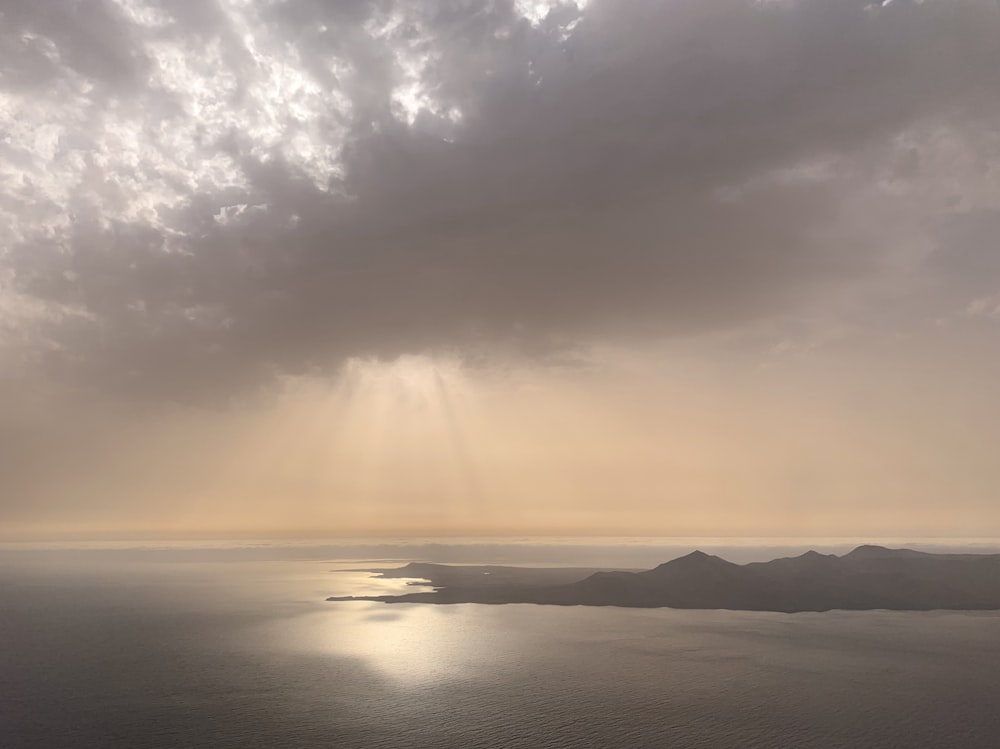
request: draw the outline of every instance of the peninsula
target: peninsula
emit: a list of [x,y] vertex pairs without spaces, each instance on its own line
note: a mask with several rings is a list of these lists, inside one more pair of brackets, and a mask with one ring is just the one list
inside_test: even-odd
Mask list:
[[937,554],[865,545],[839,557],[810,551],[800,556],[739,565],[699,550],[645,571],[443,565],[416,562],[397,569],[373,570],[382,577],[415,578],[433,590],[397,595],[330,597],[328,601],[375,601],[389,603],[456,604],[460,603],[612,606],[645,608],[722,609],[785,612],[886,609],[895,610],[1000,610],[1000,554]]

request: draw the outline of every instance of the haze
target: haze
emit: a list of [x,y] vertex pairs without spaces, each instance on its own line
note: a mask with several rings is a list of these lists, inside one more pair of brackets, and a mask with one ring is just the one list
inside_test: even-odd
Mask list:
[[563,534],[770,536],[990,536],[998,526],[1000,411],[1000,9],[994,0],[566,0],[427,2],[268,0],[104,0],[61,4],[0,1],[0,534],[5,539],[280,535]]

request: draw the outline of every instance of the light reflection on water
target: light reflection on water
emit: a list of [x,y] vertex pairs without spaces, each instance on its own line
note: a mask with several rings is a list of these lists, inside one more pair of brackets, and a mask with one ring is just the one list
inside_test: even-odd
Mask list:
[[[397,563],[368,563],[366,567],[357,563],[330,563],[325,567],[334,574],[325,577],[327,595],[340,596],[358,596],[393,595],[415,592],[414,585],[427,582],[420,578],[381,578],[369,570],[383,565],[387,568],[401,566]],[[432,588],[419,586],[416,590],[429,590]]]
[[482,656],[468,627],[469,623],[456,608],[414,604],[387,605],[367,602],[332,603],[336,610],[311,614],[299,618],[285,628],[286,646],[292,650],[362,658],[368,667],[401,686],[466,677],[475,673],[481,665]]
[[[468,632],[469,620],[460,616],[458,608],[413,604],[387,604],[372,602],[326,602],[319,607],[311,606],[280,622],[266,621],[246,633],[245,644],[257,648],[261,642],[292,653],[343,656],[363,659],[370,668],[399,685],[407,685],[467,675],[478,666],[472,633]],[[325,563],[318,579],[322,582],[325,595],[350,596],[388,595],[413,592],[412,583],[426,582],[415,578],[380,578],[357,562]],[[316,570],[302,569],[294,576],[295,584],[311,590],[317,581]],[[276,571],[287,582],[289,578],[287,568],[283,575]],[[368,563],[368,568],[385,563]]]
[[4,748],[171,749],[178,747],[297,749],[312,747],[411,749],[415,747],[553,749],[572,747],[794,747],[814,749],[905,746],[996,749],[1000,726],[994,698],[1000,691],[1000,613],[833,612],[803,615],[572,607],[389,604],[325,601],[325,597],[407,591],[406,580],[375,578],[361,568],[391,566],[397,563],[328,560],[93,563],[35,570],[0,568],[0,738]]

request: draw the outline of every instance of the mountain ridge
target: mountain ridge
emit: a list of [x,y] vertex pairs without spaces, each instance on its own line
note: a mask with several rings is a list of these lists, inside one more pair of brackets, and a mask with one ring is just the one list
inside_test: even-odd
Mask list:
[[[896,610],[1000,610],[1000,554],[938,554],[864,544],[841,556],[810,551],[798,556],[740,564],[698,550],[643,571],[566,569],[563,579],[580,572],[579,580],[553,582],[552,569],[493,568],[518,571],[503,578],[484,581],[482,568],[427,564],[407,565],[403,570],[421,570],[436,590],[395,596],[331,597],[330,601],[365,600],[392,603],[532,603],[536,604],[753,610],[782,612],[885,609]],[[400,570],[385,570],[384,576],[400,576]]]

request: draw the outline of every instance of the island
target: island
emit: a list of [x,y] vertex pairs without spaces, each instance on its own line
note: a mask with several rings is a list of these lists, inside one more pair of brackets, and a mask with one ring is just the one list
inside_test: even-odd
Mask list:
[[533,568],[494,566],[459,566],[416,562],[397,569],[370,570],[385,578],[416,578],[409,584],[432,589],[397,595],[331,596],[327,601],[374,601],[386,603],[471,604],[519,604],[607,606],[644,608],[721,609],[794,613],[845,610],[1000,610],[1000,554],[938,554],[865,545],[841,556],[810,551],[798,556],[740,565],[699,550],[645,571],[572,568]]

